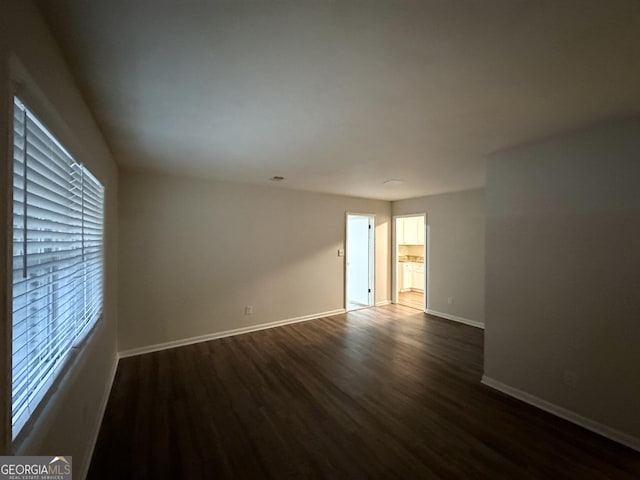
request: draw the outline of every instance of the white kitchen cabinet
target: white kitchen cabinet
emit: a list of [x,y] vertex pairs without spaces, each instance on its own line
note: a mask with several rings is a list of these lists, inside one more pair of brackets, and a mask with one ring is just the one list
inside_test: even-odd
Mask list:
[[423,291],[424,287],[424,264],[419,262],[400,262],[400,269],[398,277],[398,291],[404,292],[414,290]]
[[411,271],[411,289],[416,290],[423,291],[424,287],[424,263],[412,262]]
[[401,291],[409,291],[412,287],[412,273],[411,262],[402,262],[401,286]]
[[403,228],[397,228],[398,244],[407,245],[417,245],[424,244],[425,235],[424,234],[424,217],[405,217],[400,224]]
[[413,245],[417,244],[418,235],[417,228],[417,224],[416,219],[412,217],[404,218],[404,244]]

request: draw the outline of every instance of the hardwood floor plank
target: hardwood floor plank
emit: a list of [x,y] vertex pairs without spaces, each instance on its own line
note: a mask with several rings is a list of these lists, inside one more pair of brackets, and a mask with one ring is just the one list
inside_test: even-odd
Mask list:
[[389,305],[124,359],[120,363],[90,469],[89,479],[125,478],[352,479],[364,478],[403,479],[635,479],[640,478],[640,454],[482,385],[483,330],[429,316],[407,306]]
[[422,311],[424,311],[424,303],[425,305],[424,296],[424,292],[410,291],[405,292],[398,292],[398,303],[402,305]]

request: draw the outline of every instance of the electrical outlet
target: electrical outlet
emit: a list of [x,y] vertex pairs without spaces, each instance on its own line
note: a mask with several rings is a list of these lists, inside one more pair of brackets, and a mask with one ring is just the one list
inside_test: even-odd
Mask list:
[[569,387],[574,388],[577,386],[577,382],[578,378],[576,373],[572,371],[566,370],[564,372],[563,381],[565,385]]
[[344,257],[345,252],[344,249],[339,249],[338,252],[338,257]]
[[447,301],[449,305],[452,305],[454,302],[454,297],[448,297]]
[[253,314],[253,307],[251,306],[245,306],[245,315],[249,315]]

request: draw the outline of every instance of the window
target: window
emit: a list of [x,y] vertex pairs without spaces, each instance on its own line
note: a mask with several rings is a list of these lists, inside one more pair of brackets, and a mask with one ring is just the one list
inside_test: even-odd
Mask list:
[[91,173],[75,160],[18,98],[14,98],[13,135],[13,222],[12,397],[12,433],[15,438],[54,382],[72,351],[97,321],[102,312],[103,294],[103,211],[104,189]]

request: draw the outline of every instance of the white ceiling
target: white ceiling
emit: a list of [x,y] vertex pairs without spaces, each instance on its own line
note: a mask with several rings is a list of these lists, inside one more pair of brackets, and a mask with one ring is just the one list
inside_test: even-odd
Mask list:
[[[276,186],[390,200],[475,188],[485,184],[485,155],[497,150],[592,123],[640,113],[640,0],[442,0],[424,1],[238,0],[234,1],[174,0],[43,0],[39,2],[119,163],[126,167],[274,185],[267,179],[276,174],[287,178]],[[388,179],[405,180],[400,186],[382,185]]]

